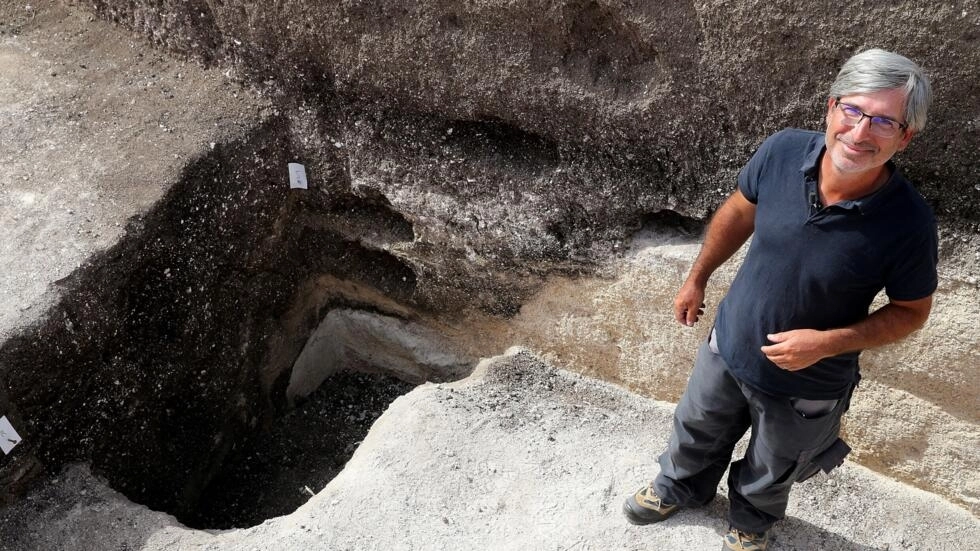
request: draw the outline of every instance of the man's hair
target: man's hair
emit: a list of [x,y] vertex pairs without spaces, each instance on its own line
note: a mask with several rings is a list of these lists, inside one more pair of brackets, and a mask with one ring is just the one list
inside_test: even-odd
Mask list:
[[830,97],[838,97],[855,94],[869,93],[898,88],[903,88],[906,92],[905,122],[910,130],[920,131],[925,127],[928,109],[932,99],[931,86],[927,77],[918,65],[902,55],[879,49],[870,49],[857,54],[848,59],[842,67],[830,89]]

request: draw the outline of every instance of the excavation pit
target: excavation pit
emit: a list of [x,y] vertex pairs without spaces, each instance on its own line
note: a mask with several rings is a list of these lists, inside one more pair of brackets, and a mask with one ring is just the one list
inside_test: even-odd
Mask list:
[[319,490],[340,470],[372,423],[391,401],[420,382],[456,380],[469,372],[474,360],[457,355],[422,321],[428,314],[417,298],[416,269],[393,251],[413,242],[413,226],[379,195],[352,194],[343,158],[331,146],[318,151],[309,168],[310,190],[289,189],[287,165],[313,154],[298,144],[294,122],[285,116],[271,116],[239,141],[217,144],[185,165],[179,179],[151,209],[131,219],[122,238],[56,284],[61,298],[35,323],[0,345],[5,392],[0,402],[25,439],[0,475],[13,500],[39,472],[56,473],[65,465],[83,461],[126,497],[199,528],[243,527],[289,512]]

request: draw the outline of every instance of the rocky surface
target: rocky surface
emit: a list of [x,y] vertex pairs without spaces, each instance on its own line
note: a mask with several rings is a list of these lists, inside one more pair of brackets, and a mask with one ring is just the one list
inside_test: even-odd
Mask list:
[[[147,551],[178,549],[224,550],[285,549],[438,549],[483,548],[507,550],[546,549],[717,549],[726,526],[724,512],[728,501],[722,496],[704,509],[683,511],[662,525],[638,527],[627,524],[619,512],[623,499],[655,474],[654,458],[667,439],[672,407],[587,378],[551,368],[530,354],[516,351],[484,362],[472,377],[454,384],[427,384],[396,400],[379,419],[344,470],[320,492],[293,513],[244,530],[206,531],[184,529],[170,517],[133,504],[76,465],[0,516],[6,549],[139,549]],[[786,519],[775,527],[773,549],[872,550],[966,550],[980,534],[977,518],[933,495],[910,488],[849,463],[828,478],[811,480],[795,488]]]
[[[675,401],[735,265],[726,265],[711,282],[708,320],[693,330],[674,324],[669,304],[698,247],[703,220],[732,186],[737,169],[767,133],[785,125],[820,128],[825,88],[840,62],[862,45],[893,46],[928,67],[939,94],[928,129],[899,160],[941,216],[942,266],[935,311],[927,327],[906,342],[866,353],[862,383],[845,426],[855,461],[821,486],[804,485],[778,535],[781,548],[959,549],[976,539],[979,480],[980,251],[976,151],[976,63],[977,11],[956,7],[817,8],[804,15],[777,4],[675,3],[653,10],[623,2],[389,3],[370,9],[356,3],[190,1],[97,2],[0,4],[0,232],[0,379],[0,409],[26,439],[0,465],[0,539],[6,549],[260,547],[442,548],[496,541],[500,548],[716,547],[723,506],[692,513],[666,529],[637,529],[621,523],[618,504],[650,471],[668,430],[669,407],[611,388],[597,378],[655,399]],[[196,510],[241,447],[288,419],[289,405],[342,365],[362,371],[396,373],[411,380],[448,380],[517,343],[537,353],[495,360],[502,372],[457,386],[425,386],[395,403],[342,474],[299,511],[248,530],[196,532],[128,500],[187,519],[207,517]],[[305,164],[311,189],[289,190],[287,162]],[[364,506],[382,492],[392,498],[376,508]]]
[[[539,193],[562,197],[559,219],[615,234],[643,214],[669,208],[700,217],[713,208],[743,162],[766,135],[784,126],[819,127],[825,91],[842,62],[857,50],[875,46],[899,50],[929,69],[939,93],[931,117],[929,139],[916,140],[904,157],[905,167],[940,213],[978,223],[978,143],[980,99],[976,42],[980,35],[980,10],[969,4],[926,5],[909,0],[880,5],[829,3],[804,9],[794,2],[667,2],[652,4],[610,0],[432,2],[394,1],[372,6],[357,2],[321,3],[297,0],[268,3],[245,0],[161,2],[94,0],[98,14],[142,32],[158,44],[211,62],[232,61],[256,79],[292,89],[302,86],[328,88],[365,108],[420,115],[430,126],[458,122],[508,129],[508,135],[524,134],[544,145],[544,153],[530,152],[549,178],[531,179]],[[388,140],[411,141],[414,126],[384,116]],[[492,176],[468,186],[451,172],[435,180],[482,191],[506,184]],[[409,184],[419,167],[397,163],[393,181]],[[549,170],[548,159],[558,156],[560,173]]]

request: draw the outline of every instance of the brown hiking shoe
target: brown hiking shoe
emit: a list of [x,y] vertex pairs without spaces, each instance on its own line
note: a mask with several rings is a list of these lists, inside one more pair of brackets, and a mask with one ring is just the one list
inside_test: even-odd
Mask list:
[[625,501],[623,511],[628,521],[633,524],[644,525],[663,521],[680,509],[678,505],[664,503],[662,499],[657,495],[652,484],[639,490]]
[[764,532],[760,534],[754,534],[743,532],[734,528],[730,528],[729,532],[725,536],[722,551],[765,551],[768,544],[768,532]]

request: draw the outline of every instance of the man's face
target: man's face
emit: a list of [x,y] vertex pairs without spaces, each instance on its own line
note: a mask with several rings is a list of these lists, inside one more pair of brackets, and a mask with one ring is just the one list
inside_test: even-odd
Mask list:
[[[866,116],[857,124],[847,124],[835,98],[828,99],[826,139],[827,152],[834,166],[843,173],[861,173],[876,169],[885,163],[897,152],[905,149],[915,133],[910,130],[899,130],[895,136],[886,138],[871,133],[870,119]],[[839,102],[853,106],[868,115],[885,117],[904,124],[905,94],[904,89],[891,89],[877,92],[842,96]]]

